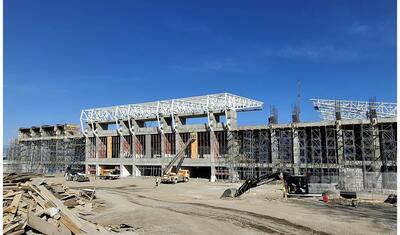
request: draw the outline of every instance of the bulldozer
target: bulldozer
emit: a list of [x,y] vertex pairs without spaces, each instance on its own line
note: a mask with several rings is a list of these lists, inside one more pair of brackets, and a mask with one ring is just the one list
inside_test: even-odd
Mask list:
[[[161,179],[161,183],[171,183],[175,184],[179,182],[188,182],[190,178],[190,171],[186,169],[181,169],[181,166],[184,160],[184,155],[185,151],[196,138],[196,134],[195,133],[191,133],[189,140],[186,142],[184,146],[178,153],[170,162],[166,167],[163,172]],[[173,169],[175,162],[178,162],[174,170]]]

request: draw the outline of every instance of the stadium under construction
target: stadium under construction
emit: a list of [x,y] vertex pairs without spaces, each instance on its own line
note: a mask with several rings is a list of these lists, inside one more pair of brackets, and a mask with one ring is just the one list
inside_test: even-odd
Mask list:
[[[20,128],[18,138],[10,147],[4,167],[5,172],[39,172],[47,174],[62,173],[69,164],[81,167],[88,173],[95,175],[102,169],[120,168],[122,176],[160,176],[163,168],[180,151],[184,151],[186,157],[182,166],[190,171],[192,178],[207,178],[211,181],[220,180],[234,181],[248,178],[279,170],[284,170],[296,174],[307,175],[316,192],[321,187],[327,188],[336,186],[342,189],[359,191],[366,190],[379,191],[396,190],[397,161],[397,104],[372,101],[353,101],[312,99],[315,110],[319,112],[322,120],[318,122],[300,122],[298,107],[294,108],[291,124],[278,124],[277,110],[273,108],[267,123],[249,126],[237,126],[238,113],[263,109],[263,102],[227,93],[193,97],[127,105],[82,110],[80,118],[80,126],[71,124]],[[184,145],[193,133],[196,137],[187,149],[182,150]],[[193,123],[193,119],[204,120],[204,123]]]

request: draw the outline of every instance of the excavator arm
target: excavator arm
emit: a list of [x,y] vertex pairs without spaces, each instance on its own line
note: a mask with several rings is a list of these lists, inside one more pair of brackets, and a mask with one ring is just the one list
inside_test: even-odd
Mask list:
[[263,175],[257,178],[249,179],[246,180],[236,192],[234,196],[234,197],[238,197],[250,189],[265,184],[278,180],[285,179],[290,176],[286,173],[281,172],[278,172],[270,174],[266,175]]
[[192,133],[189,139],[185,144],[183,147],[169,163],[165,168],[163,172],[163,175],[166,175],[170,173],[175,163],[178,161],[178,164],[175,171],[176,174],[178,172],[180,167],[182,164],[184,159],[184,155],[185,151],[190,144],[195,140],[196,136]]

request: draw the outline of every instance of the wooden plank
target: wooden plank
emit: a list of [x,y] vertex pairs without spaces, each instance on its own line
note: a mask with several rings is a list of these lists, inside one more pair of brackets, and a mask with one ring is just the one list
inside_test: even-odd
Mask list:
[[[6,234],[9,235],[20,235],[25,233],[26,232],[22,229],[20,230],[19,230]],[[5,234],[4,232],[3,234]]]
[[2,197],[12,197],[20,193],[21,193],[21,191],[11,192],[12,191],[9,192],[5,195]]
[[71,198],[76,197],[74,194],[71,194],[66,196],[62,198],[60,199],[62,200],[67,200]]
[[17,186],[4,186],[3,189],[4,191],[9,190],[19,190],[21,189]]
[[53,234],[55,235],[59,234],[59,232],[56,226],[43,220],[32,212],[28,212],[28,225],[34,229],[38,230],[38,231],[48,235],[48,234],[53,235]]
[[5,227],[3,231],[3,234],[5,234],[15,229],[16,228],[21,224],[18,223],[16,223]]
[[85,232],[86,232],[90,234],[94,234],[97,232],[92,230],[88,227],[83,225],[80,219],[71,211],[65,206],[64,206],[62,201],[56,198],[47,188],[42,185],[38,187],[41,193],[41,195],[56,205],[57,208],[60,209],[61,213],[61,217],[60,221],[71,230],[71,232],[75,233],[76,234],[81,234],[83,230]]
[[112,136],[107,136],[107,158],[110,158],[111,160],[112,156]]
[[46,207],[46,203],[42,198],[38,197],[37,198],[34,194],[33,196],[33,193],[29,191],[30,192],[28,192],[31,197],[44,209],[48,207]]
[[13,214],[15,214],[18,208],[19,203],[22,197],[22,192],[19,193],[21,194],[17,194],[14,198],[10,206],[4,209],[4,212],[9,212]]
[[71,198],[69,199],[65,201],[64,200],[64,205],[68,207],[74,207],[80,204],[78,203],[76,198]]
[[82,233],[82,229],[79,227],[82,227],[81,222],[79,226],[70,218],[63,213],[60,213],[61,217],[59,221],[67,227],[72,233],[76,234],[80,234]]

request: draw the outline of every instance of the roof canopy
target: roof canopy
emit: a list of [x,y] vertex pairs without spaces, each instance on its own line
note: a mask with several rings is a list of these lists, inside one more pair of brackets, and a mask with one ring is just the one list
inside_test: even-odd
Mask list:
[[228,93],[222,93],[218,94],[215,94],[200,96],[151,102],[124,105],[100,108],[86,109],[81,111],[81,123],[84,122],[114,122],[118,120],[141,119],[153,119],[158,118],[161,116],[168,116],[181,115],[185,116],[206,114],[209,112],[221,113],[227,110],[242,111],[262,110],[263,102],[262,102]]

